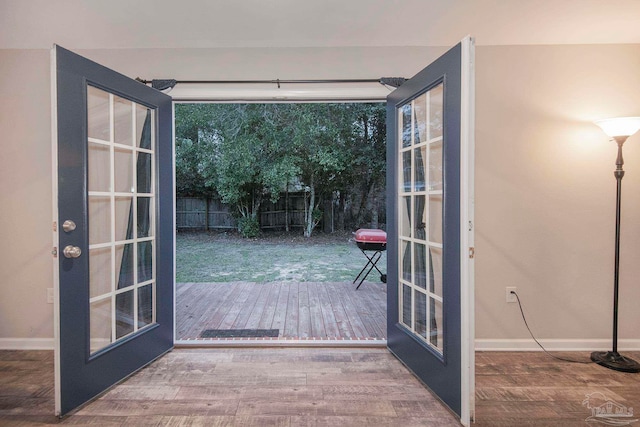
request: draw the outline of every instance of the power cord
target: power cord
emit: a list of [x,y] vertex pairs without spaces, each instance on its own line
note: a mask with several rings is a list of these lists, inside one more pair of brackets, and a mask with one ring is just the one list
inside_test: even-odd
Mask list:
[[527,322],[523,309],[520,299],[516,291],[511,290],[510,294],[511,293],[515,295],[518,303],[522,318],[527,329],[532,338],[539,347],[549,356],[553,358],[558,360],[567,362],[584,364],[588,364],[595,363],[592,361],[582,361],[560,357],[552,354],[544,348],[540,342],[536,339],[531,330]]

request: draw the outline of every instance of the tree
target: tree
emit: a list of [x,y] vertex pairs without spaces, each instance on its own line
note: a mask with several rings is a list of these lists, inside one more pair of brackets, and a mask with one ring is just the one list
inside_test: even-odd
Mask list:
[[320,207],[323,200],[333,200],[333,194],[339,194],[342,213],[347,194],[361,194],[358,223],[362,222],[369,200],[376,195],[385,178],[385,119],[384,106],[380,104],[308,104],[179,104],[176,109],[176,163],[179,194],[197,194],[216,193],[224,202],[235,206],[239,216],[257,221],[257,214],[263,200],[268,197],[275,202],[290,182],[298,180],[307,190],[304,236],[309,237],[322,217]]

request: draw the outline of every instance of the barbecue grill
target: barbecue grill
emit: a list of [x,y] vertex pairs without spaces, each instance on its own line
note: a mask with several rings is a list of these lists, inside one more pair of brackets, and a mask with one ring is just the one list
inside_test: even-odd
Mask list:
[[[358,247],[367,259],[367,262],[355,279],[354,278],[353,284],[360,280],[355,290],[357,290],[374,268],[380,273],[380,280],[385,284],[387,278],[386,274],[381,272],[377,265],[382,255],[382,252],[386,250],[386,232],[378,229],[358,229],[355,233],[355,241]],[[371,256],[366,252],[374,252]]]

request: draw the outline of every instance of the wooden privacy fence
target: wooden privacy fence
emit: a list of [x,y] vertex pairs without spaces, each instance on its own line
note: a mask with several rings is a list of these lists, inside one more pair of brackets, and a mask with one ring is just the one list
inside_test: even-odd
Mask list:
[[[238,226],[229,206],[216,199],[177,197],[176,202],[176,226],[178,230],[232,230]],[[285,229],[288,223],[290,228],[304,228],[304,215],[305,211],[304,200],[304,193],[289,193],[288,197],[283,195],[275,204],[268,200],[262,203],[259,213],[260,222],[262,230]]]

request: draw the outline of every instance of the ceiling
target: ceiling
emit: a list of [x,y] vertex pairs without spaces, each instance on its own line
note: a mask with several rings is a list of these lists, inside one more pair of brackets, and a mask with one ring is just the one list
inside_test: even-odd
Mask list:
[[477,45],[632,43],[640,43],[640,0],[352,0],[136,0],[0,0],[0,48],[49,49],[54,42],[72,49],[140,48],[227,48],[250,47],[335,47],[358,46],[451,46],[468,34],[475,36]]

